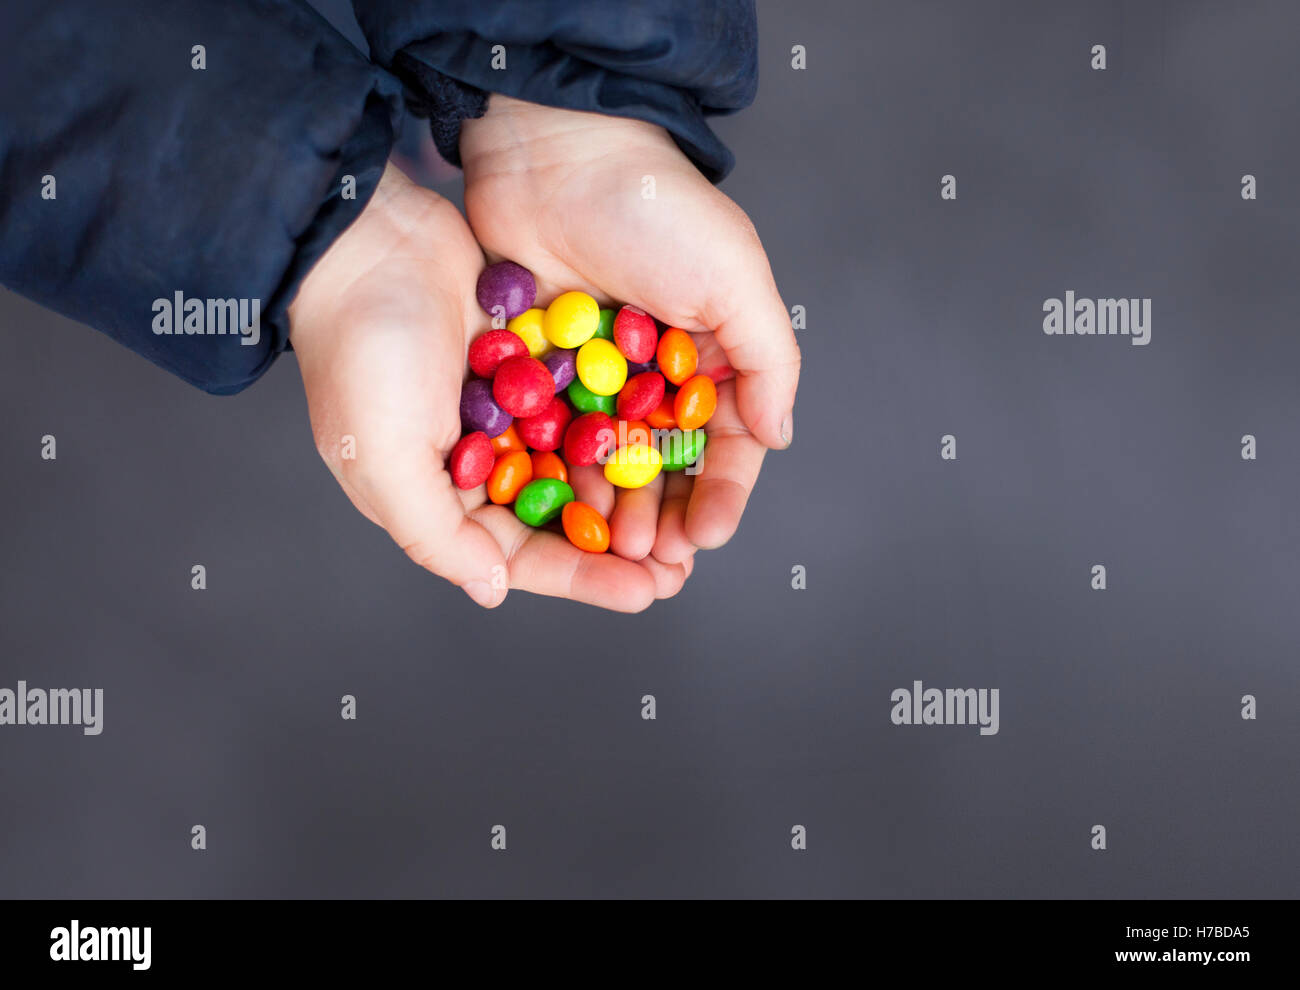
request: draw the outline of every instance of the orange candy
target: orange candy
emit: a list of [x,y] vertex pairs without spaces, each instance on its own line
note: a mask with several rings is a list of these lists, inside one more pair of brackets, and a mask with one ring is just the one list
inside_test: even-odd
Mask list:
[[526,450],[526,446],[518,434],[515,426],[512,422],[506,430],[495,438],[491,439],[491,445],[494,453],[498,458],[507,453]]
[[656,409],[645,417],[645,422],[653,429],[667,430],[675,428],[677,425],[674,413],[674,394],[665,394],[664,398]]
[[620,420],[616,425],[619,446],[640,444],[648,446],[652,445],[652,435],[650,426],[644,421],[636,420],[630,421]]
[[521,450],[507,453],[497,458],[487,482],[487,495],[494,504],[504,505],[513,502],[519,493],[532,479],[532,463],[528,453]]
[[716,386],[707,375],[696,375],[688,380],[677,392],[674,401],[673,412],[677,427],[685,431],[699,428],[705,425],[714,414],[717,404],[717,395]]
[[559,455],[552,451],[533,451],[531,455],[532,475],[533,480],[542,479],[554,479],[567,484],[568,480],[566,467]]
[[659,370],[667,381],[679,386],[683,384],[695,374],[698,363],[698,351],[694,342],[688,333],[678,328],[668,328],[659,339],[656,354]]
[[582,502],[574,501],[564,505],[561,516],[562,526],[567,537],[574,546],[581,550],[596,553],[603,553],[607,551],[610,543],[610,533],[607,521],[592,507]]

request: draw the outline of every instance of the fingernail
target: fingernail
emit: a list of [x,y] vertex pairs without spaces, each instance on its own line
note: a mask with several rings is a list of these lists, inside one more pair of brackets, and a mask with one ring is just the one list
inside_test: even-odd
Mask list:
[[793,421],[792,423],[792,413],[786,416],[781,425],[780,432],[780,436],[787,448],[792,442]]
[[470,598],[481,606],[487,607],[492,605],[495,601],[495,594],[490,584],[484,581],[470,581],[465,584],[463,589]]

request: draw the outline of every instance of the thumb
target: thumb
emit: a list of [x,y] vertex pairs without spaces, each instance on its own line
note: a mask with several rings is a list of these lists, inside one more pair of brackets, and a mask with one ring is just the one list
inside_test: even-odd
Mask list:
[[509,587],[509,572],[501,547],[482,525],[469,518],[447,472],[428,452],[412,455],[383,458],[384,465],[358,486],[383,527],[415,563],[462,588],[471,599],[486,607],[494,607],[504,600]]
[[755,238],[752,252],[737,252],[738,263],[732,278],[716,283],[713,304],[709,307],[714,335],[736,373],[737,407],[742,421],[758,441],[770,449],[785,449],[793,439],[793,408],[802,360],[786,307],[779,294],[766,257]]

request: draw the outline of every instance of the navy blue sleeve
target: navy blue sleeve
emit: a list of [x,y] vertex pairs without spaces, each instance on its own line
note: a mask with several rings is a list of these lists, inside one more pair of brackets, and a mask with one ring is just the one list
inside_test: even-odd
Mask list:
[[[8,39],[0,73],[0,282],[54,310],[91,325],[196,386],[216,394],[233,394],[257,379],[288,344],[287,307],[310,266],[356,217],[376,186],[392,143],[401,87],[299,0],[41,0],[0,4],[0,35]],[[347,175],[355,179],[355,198],[344,198]]]
[[757,86],[756,27],[753,0],[352,0],[358,20],[370,43],[372,57],[401,77],[411,93],[412,110],[431,118],[434,136],[443,155],[458,165],[459,120],[482,115],[488,93],[496,92],[545,105],[635,118],[662,125],[711,181],[723,178],[735,160],[709,126],[706,117],[738,110],[752,102]]

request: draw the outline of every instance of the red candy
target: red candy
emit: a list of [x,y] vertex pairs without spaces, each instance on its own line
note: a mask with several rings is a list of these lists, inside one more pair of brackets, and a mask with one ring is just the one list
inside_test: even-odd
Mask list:
[[468,362],[472,371],[481,378],[492,378],[503,361],[512,357],[528,356],[528,349],[521,337],[511,331],[504,329],[492,329],[481,335],[471,342],[468,349]]
[[655,356],[658,339],[658,330],[654,319],[642,310],[633,306],[623,306],[615,317],[613,328],[613,337],[616,347],[628,361],[638,363],[647,363]]
[[619,393],[617,403],[617,411],[619,418],[627,420],[640,420],[647,416],[659,406],[665,395],[665,378],[658,372],[648,371],[631,377]]
[[449,467],[454,483],[459,489],[468,490],[478,487],[486,482],[494,466],[495,456],[491,442],[483,431],[476,431],[463,436],[452,450],[449,461]]
[[499,406],[514,417],[525,418],[536,415],[546,408],[555,396],[555,382],[549,370],[540,360],[525,356],[508,357],[498,366],[493,382],[493,397]]
[[564,438],[564,456],[570,466],[581,466],[595,464],[599,458],[611,450],[617,438],[614,421],[604,412],[594,411],[578,417],[570,423]]
[[553,451],[560,447],[564,439],[566,430],[573,415],[564,399],[557,396],[539,413],[530,417],[515,420],[514,425],[521,440],[535,451]]

